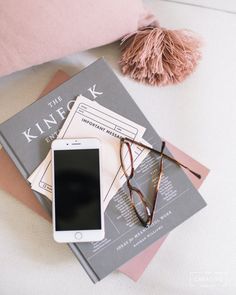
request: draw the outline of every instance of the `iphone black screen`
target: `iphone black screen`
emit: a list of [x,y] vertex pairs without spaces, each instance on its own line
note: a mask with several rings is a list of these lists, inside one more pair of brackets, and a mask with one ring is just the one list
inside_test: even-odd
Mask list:
[[56,231],[79,230],[92,230],[101,229],[100,183],[99,162],[99,149],[80,149],[76,150],[54,150],[54,166],[55,202],[55,217]]

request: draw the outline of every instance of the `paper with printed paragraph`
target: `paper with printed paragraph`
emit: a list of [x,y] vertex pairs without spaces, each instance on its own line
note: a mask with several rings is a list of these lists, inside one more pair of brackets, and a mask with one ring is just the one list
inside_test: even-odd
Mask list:
[[[82,96],[79,96],[75,103],[62,128],[58,135],[58,138],[96,137],[100,139],[102,147],[102,169],[103,173],[102,177],[103,191],[103,195],[104,211],[112,198],[126,181],[120,165],[119,151],[120,147],[120,137],[126,137],[143,142],[142,137],[145,131],[145,128],[119,115],[100,105],[96,102],[88,99]],[[43,194],[52,200],[52,195],[51,152],[49,152],[46,158],[30,177],[32,189]],[[134,157],[134,168],[137,168],[148,154],[148,150],[132,145],[132,150]]]

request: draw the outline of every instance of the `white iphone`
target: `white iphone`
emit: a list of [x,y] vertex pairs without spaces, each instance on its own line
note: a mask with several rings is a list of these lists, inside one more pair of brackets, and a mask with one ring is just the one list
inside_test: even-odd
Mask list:
[[53,235],[56,242],[79,242],[98,241],[104,238],[104,217],[102,200],[101,146],[100,141],[95,138],[80,138],[76,139],[60,139],[52,141],[52,172],[53,194]]

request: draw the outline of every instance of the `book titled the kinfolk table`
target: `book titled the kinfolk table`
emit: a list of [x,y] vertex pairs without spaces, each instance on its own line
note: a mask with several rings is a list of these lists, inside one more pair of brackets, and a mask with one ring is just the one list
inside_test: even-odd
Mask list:
[[[55,139],[69,111],[74,99],[81,94],[89,99],[95,100],[103,106],[145,127],[144,139],[157,148],[160,147],[161,140],[153,128],[110,68],[103,59],[100,59],[64,83],[5,122],[0,125],[0,142],[24,177],[27,178],[44,159],[50,148],[51,141]],[[129,202],[125,186],[118,191],[111,201],[105,213],[106,233],[105,239],[100,242],[92,243],[78,243],[69,245],[93,281],[97,282],[152,244],[205,206],[205,202],[181,169],[165,160],[164,165],[164,176],[158,203],[156,215],[152,226],[148,228],[143,228],[135,217]],[[153,171],[157,162],[154,156],[149,155],[136,171],[136,182],[147,197],[155,180],[153,176]],[[41,204],[50,212],[51,208],[51,202],[41,194],[35,193]]]

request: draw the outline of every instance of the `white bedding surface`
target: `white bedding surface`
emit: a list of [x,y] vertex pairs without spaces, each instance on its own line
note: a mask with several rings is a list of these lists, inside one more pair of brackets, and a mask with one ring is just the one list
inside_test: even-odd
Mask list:
[[[176,86],[161,88],[153,88],[139,84],[121,75],[116,64],[119,54],[118,45],[114,44],[71,56],[35,67],[0,79],[0,123],[32,102],[40,93],[57,69],[61,68],[69,74],[74,74],[100,56],[104,56],[116,72],[125,86],[159,134],[211,169],[210,174],[200,190],[208,204],[206,208],[172,232],[137,284],[118,272],[115,272],[98,284],[93,285],[76,259],[66,246],[57,244],[53,241],[51,225],[0,190],[0,234],[0,260],[1,264],[0,291],[1,295],[22,294],[97,294],[117,294],[154,295],[158,294],[165,295],[211,295],[236,294],[236,260],[235,215],[236,201],[234,188],[236,160],[235,152],[236,140],[235,130],[236,122],[236,85],[235,80],[236,58],[236,15],[229,13],[170,2],[169,1],[147,1],[156,13],[162,25],[171,28],[189,28],[199,33],[204,39],[203,58],[196,72],[183,83]],[[234,9],[234,4],[231,0],[232,6],[227,5],[225,9]],[[204,1],[211,6],[214,1]],[[218,1],[217,8],[224,8]],[[199,3],[203,1],[187,1],[191,3]]]

